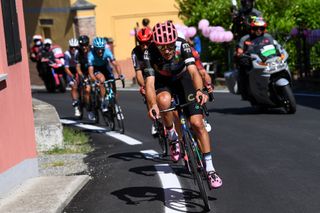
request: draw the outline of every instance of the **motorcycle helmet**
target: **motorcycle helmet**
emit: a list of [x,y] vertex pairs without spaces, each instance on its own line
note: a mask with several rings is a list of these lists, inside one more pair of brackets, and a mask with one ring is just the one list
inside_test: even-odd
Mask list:
[[267,24],[265,20],[261,17],[255,17],[252,21],[250,25],[251,29],[251,30],[255,30],[259,29],[264,32],[267,26]]
[[178,36],[177,30],[171,21],[167,21],[163,23],[157,23],[153,28],[153,41],[158,45],[166,45],[174,43],[177,40]]
[[252,10],[253,8],[254,0],[241,0],[241,5],[245,12],[246,10],[247,12]]
[[78,41],[80,46],[85,46],[89,45],[90,40],[88,36],[84,35],[80,35],[82,36],[79,36]]
[[52,43],[52,40],[50,38],[46,38],[43,43],[45,45],[50,45],[51,47]]
[[77,39],[75,38],[71,38],[69,41],[69,47],[78,47],[79,45],[79,43]]

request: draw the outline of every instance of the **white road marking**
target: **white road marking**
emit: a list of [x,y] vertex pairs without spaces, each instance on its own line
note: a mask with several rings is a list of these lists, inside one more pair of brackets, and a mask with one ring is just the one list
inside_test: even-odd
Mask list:
[[68,124],[66,125],[73,124],[77,124],[77,122],[73,120],[64,119],[60,119],[60,122],[63,124]]
[[129,136],[115,132],[106,132],[105,134],[109,136],[113,137],[124,142],[125,143],[129,145],[140,145],[143,143]]
[[153,159],[159,157],[159,153],[154,150],[144,150],[140,151],[145,157],[147,159]]
[[178,179],[171,168],[168,164],[158,164],[154,166],[158,172],[157,172],[161,181],[162,186],[164,190],[165,204],[165,213],[176,213],[187,212],[185,198],[184,200],[183,192],[182,188]]
[[79,123],[80,124],[75,124],[75,126],[86,129],[91,130],[101,131],[105,131],[108,129],[100,127],[94,125]]
[[65,124],[72,125],[85,129],[97,131],[101,131],[105,132],[106,135],[110,136],[125,143],[129,145],[140,145],[143,143],[129,136],[115,132],[106,132],[108,130],[105,128],[99,127],[94,125],[88,124],[79,123],[76,121],[65,119],[60,119],[61,123]]
[[[169,164],[156,164],[155,167],[157,171],[157,173],[159,177],[164,191],[165,207],[165,213],[178,213],[185,212],[187,211],[186,207],[186,203],[183,194],[182,188],[180,183],[177,177],[174,173]],[[154,158],[160,155],[159,154],[159,153],[153,150],[144,150],[140,151],[147,159]]]

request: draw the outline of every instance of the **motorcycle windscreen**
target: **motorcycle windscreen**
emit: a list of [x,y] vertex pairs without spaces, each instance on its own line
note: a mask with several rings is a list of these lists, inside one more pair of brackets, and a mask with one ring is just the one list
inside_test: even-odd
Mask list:
[[260,50],[261,55],[267,58],[271,57],[275,55],[276,55],[276,49],[274,45],[265,45],[267,46],[263,46]]

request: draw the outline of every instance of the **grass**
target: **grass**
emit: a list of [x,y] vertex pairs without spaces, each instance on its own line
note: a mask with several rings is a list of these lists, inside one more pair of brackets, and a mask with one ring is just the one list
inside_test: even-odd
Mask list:
[[56,147],[51,150],[45,152],[45,154],[68,154],[83,153],[85,154],[90,152],[93,150],[90,145],[89,142],[89,137],[84,133],[78,130],[74,130],[74,129],[68,127],[64,127],[63,130],[64,147]]
[[65,165],[65,162],[63,161],[57,161],[43,165],[44,168],[59,167],[61,167]]

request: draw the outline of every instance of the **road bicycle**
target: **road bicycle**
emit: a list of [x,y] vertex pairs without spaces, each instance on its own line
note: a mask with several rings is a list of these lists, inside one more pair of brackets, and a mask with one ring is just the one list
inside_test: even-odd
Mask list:
[[[171,108],[164,110],[159,111],[161,112],[178,111],[178,117],[180,121],[181,125],[182,139],[183,140],[180,144],[182,148],[184,161],[187,169],[193,177],[199,189],[201,197],[204,203],[206,211],[210,211],[210,206],[204,182],[207,182],[210,191],[211,188],[203,162],[204,162],[202,154],[198,144],[198,141],[188,123],[184,112],[184,108],[191,104],[193,104],[195,101],[183,104],[179,104],[179,101],[177,97],[175,97]],[[205,116],[208,116],[209,114],[205,105],[201,106],[197,103],[196,107],[201,107]]]
[[[161,148],[162,154],[161,152],[161,157],[164,157],[168,155],[168,140],[165,127],[164,126],[162,120],[161,122],[161,118],[156,118],[154,121],[154,126],[157,132],[158,141]],[[153,116],[156,116],[156,112],[153,110],[152,112]]]
[[120,78],[117,78],[115,79],[106,80],[103,84],[106,90],[106,92],[105,97],[103,97],[107,104],[107,109],[109,109],[105,112],[104,113],[101,109],[101,104],[100,91],[99,87],[96,86],[96,84],[92,84],[91,97],[92,104],[94,109],[93,111],[95,115],[96,119],[96,123],[99,123],[99,114],[101,114],[104,121],[107,127],[108,127],[113,131],[117,130],[118,131],[123,135],[125,130],[124,125],[124,116],[121,108],[116,97],[116,94],[114,90],[112,85],[116,82],[115,81],[121,80],[123,88],[125,87],[124,79]]

